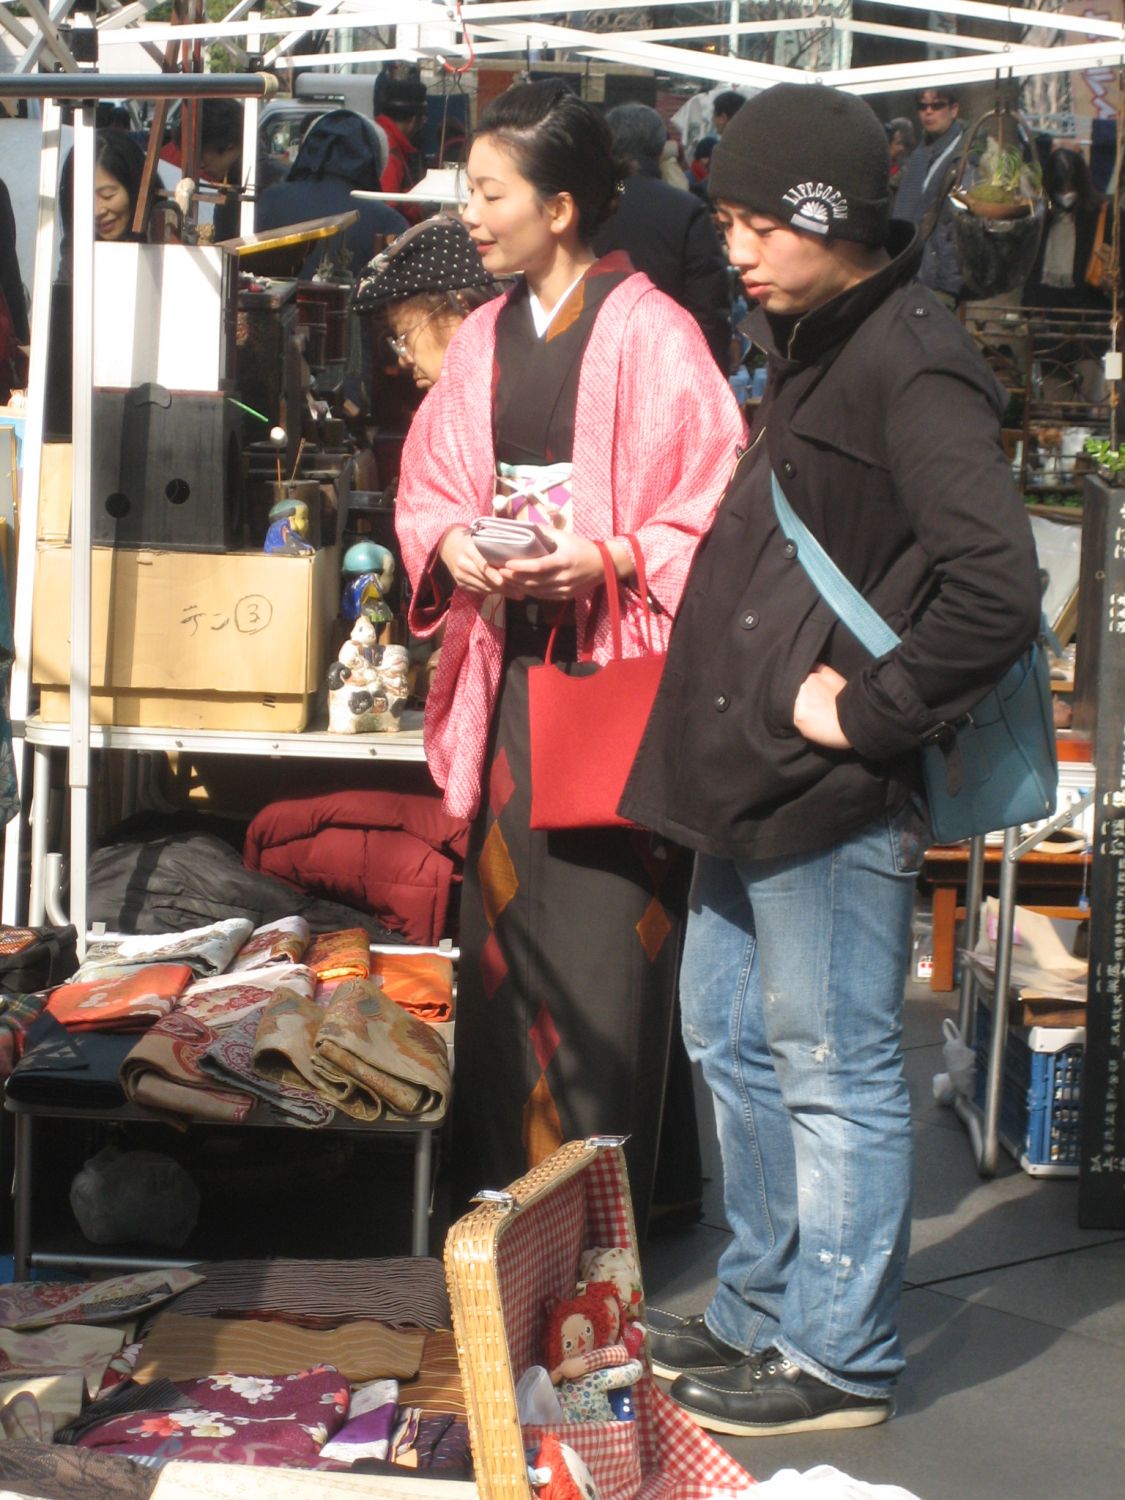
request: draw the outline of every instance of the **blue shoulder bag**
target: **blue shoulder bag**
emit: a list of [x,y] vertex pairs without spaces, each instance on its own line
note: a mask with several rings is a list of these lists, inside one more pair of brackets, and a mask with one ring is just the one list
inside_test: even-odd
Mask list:
[[[922,763],[930,821],[935,841],[942,844],[1047,818],[1055,811],[1058,784],[1057,753],[1046,652],[1035,641],[998,683],[960,721],[943,725],[922,748]],[[818,592],[861,644],[877,658],[899,646],[900,638],[845,577],[793,510],[776,476],[771,473],[773,503],[782,532],[798,549],[798,558]]]

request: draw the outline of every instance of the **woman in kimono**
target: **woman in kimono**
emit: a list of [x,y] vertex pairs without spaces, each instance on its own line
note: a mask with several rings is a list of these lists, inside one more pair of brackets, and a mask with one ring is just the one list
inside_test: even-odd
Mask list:
[[[613,655],[598,539],[606,543],[623,591],[626,655],[646,650],[631,534],[640,545],[662,650],[696,546],[711,521],[743,435],[742,416],[693,318],[636,273],[621,252],[597,259],[590,242],[614,205],[620,182],[608,129],[597,111],[553,80],[514,87],[483,111],[468,159],[470,200],[463,218],[487,272],[498,278],[522,273],[515,290],[471,314],[452,340],[440,382],[419,409],[404,450],[397,514],[404,562],[414,587],[410,625],[420,635],[446,624],[441,663],[427,700],[426,755],[450,813],[475,818],[462,896],[454,1136],[464,1187],[503,1186],[569,1139],[595,1134],[624,1134],[638,1229],[643,1235],[654,1174],[674,1009],[679,930],[688,870],[681,852],[641,831],[621,828],[549,833],[531,831],[527,681],[558,622],[554,660],[573,663],[583,642],[600,664]],[[548,527],[556,550],[541,558],[492,566],[470,540],[469,522],[498,512]],[[593,726],[587,751],[593,767],[600,749]]]

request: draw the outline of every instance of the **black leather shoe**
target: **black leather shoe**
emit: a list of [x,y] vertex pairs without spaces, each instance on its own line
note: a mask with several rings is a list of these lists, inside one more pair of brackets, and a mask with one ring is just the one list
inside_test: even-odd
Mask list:
[[720,1340],[708,1328],[701,1313],[685,1319],[674,1314],[649,1310],[669,1326],[655,1327],[649,1322],[649,1347],[654,1374],[673,1381],[686,1372],[734,1366],[748,1358],[745,1354]]
[[892,1399],[856,1396],[831,1385],[806,1372],[773,1349],[763,1355],[753,1356],[733,1368],[701,1370],[679,1376],[670,1390],[671,1397],[709,1431],[738,1436],[770,1436],[793,1432],[864,1427],[884,1423],[892,1412]]

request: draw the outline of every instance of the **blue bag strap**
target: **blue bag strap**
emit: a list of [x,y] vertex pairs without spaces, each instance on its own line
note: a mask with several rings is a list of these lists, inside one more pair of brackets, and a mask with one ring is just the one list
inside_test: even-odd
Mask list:
[[841,621],[873,656],[880,657],[901,644],[900,638],[846,578],[792,508],[775,474],[771,470],[771,485],[774,508],[782,532],[797,548],[797,556],[811,581]]

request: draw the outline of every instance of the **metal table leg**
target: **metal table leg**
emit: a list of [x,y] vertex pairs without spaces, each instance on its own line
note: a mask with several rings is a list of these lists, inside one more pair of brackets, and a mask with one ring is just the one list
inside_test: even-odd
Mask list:
[[32,802],[30,812],[30,870],[29,921],[31,925],[42,925],[45,920],[45,863],[47,854],[50,819],[50,789],[51,749],[42,745],[34,745]]
[[432,1182],[433,1130],[429,1128],[422,1128],[417,1131],[414,1158],[414,1175],[411,1255],[426,1256],[429,1252],[429,1230],[430,1198]]

